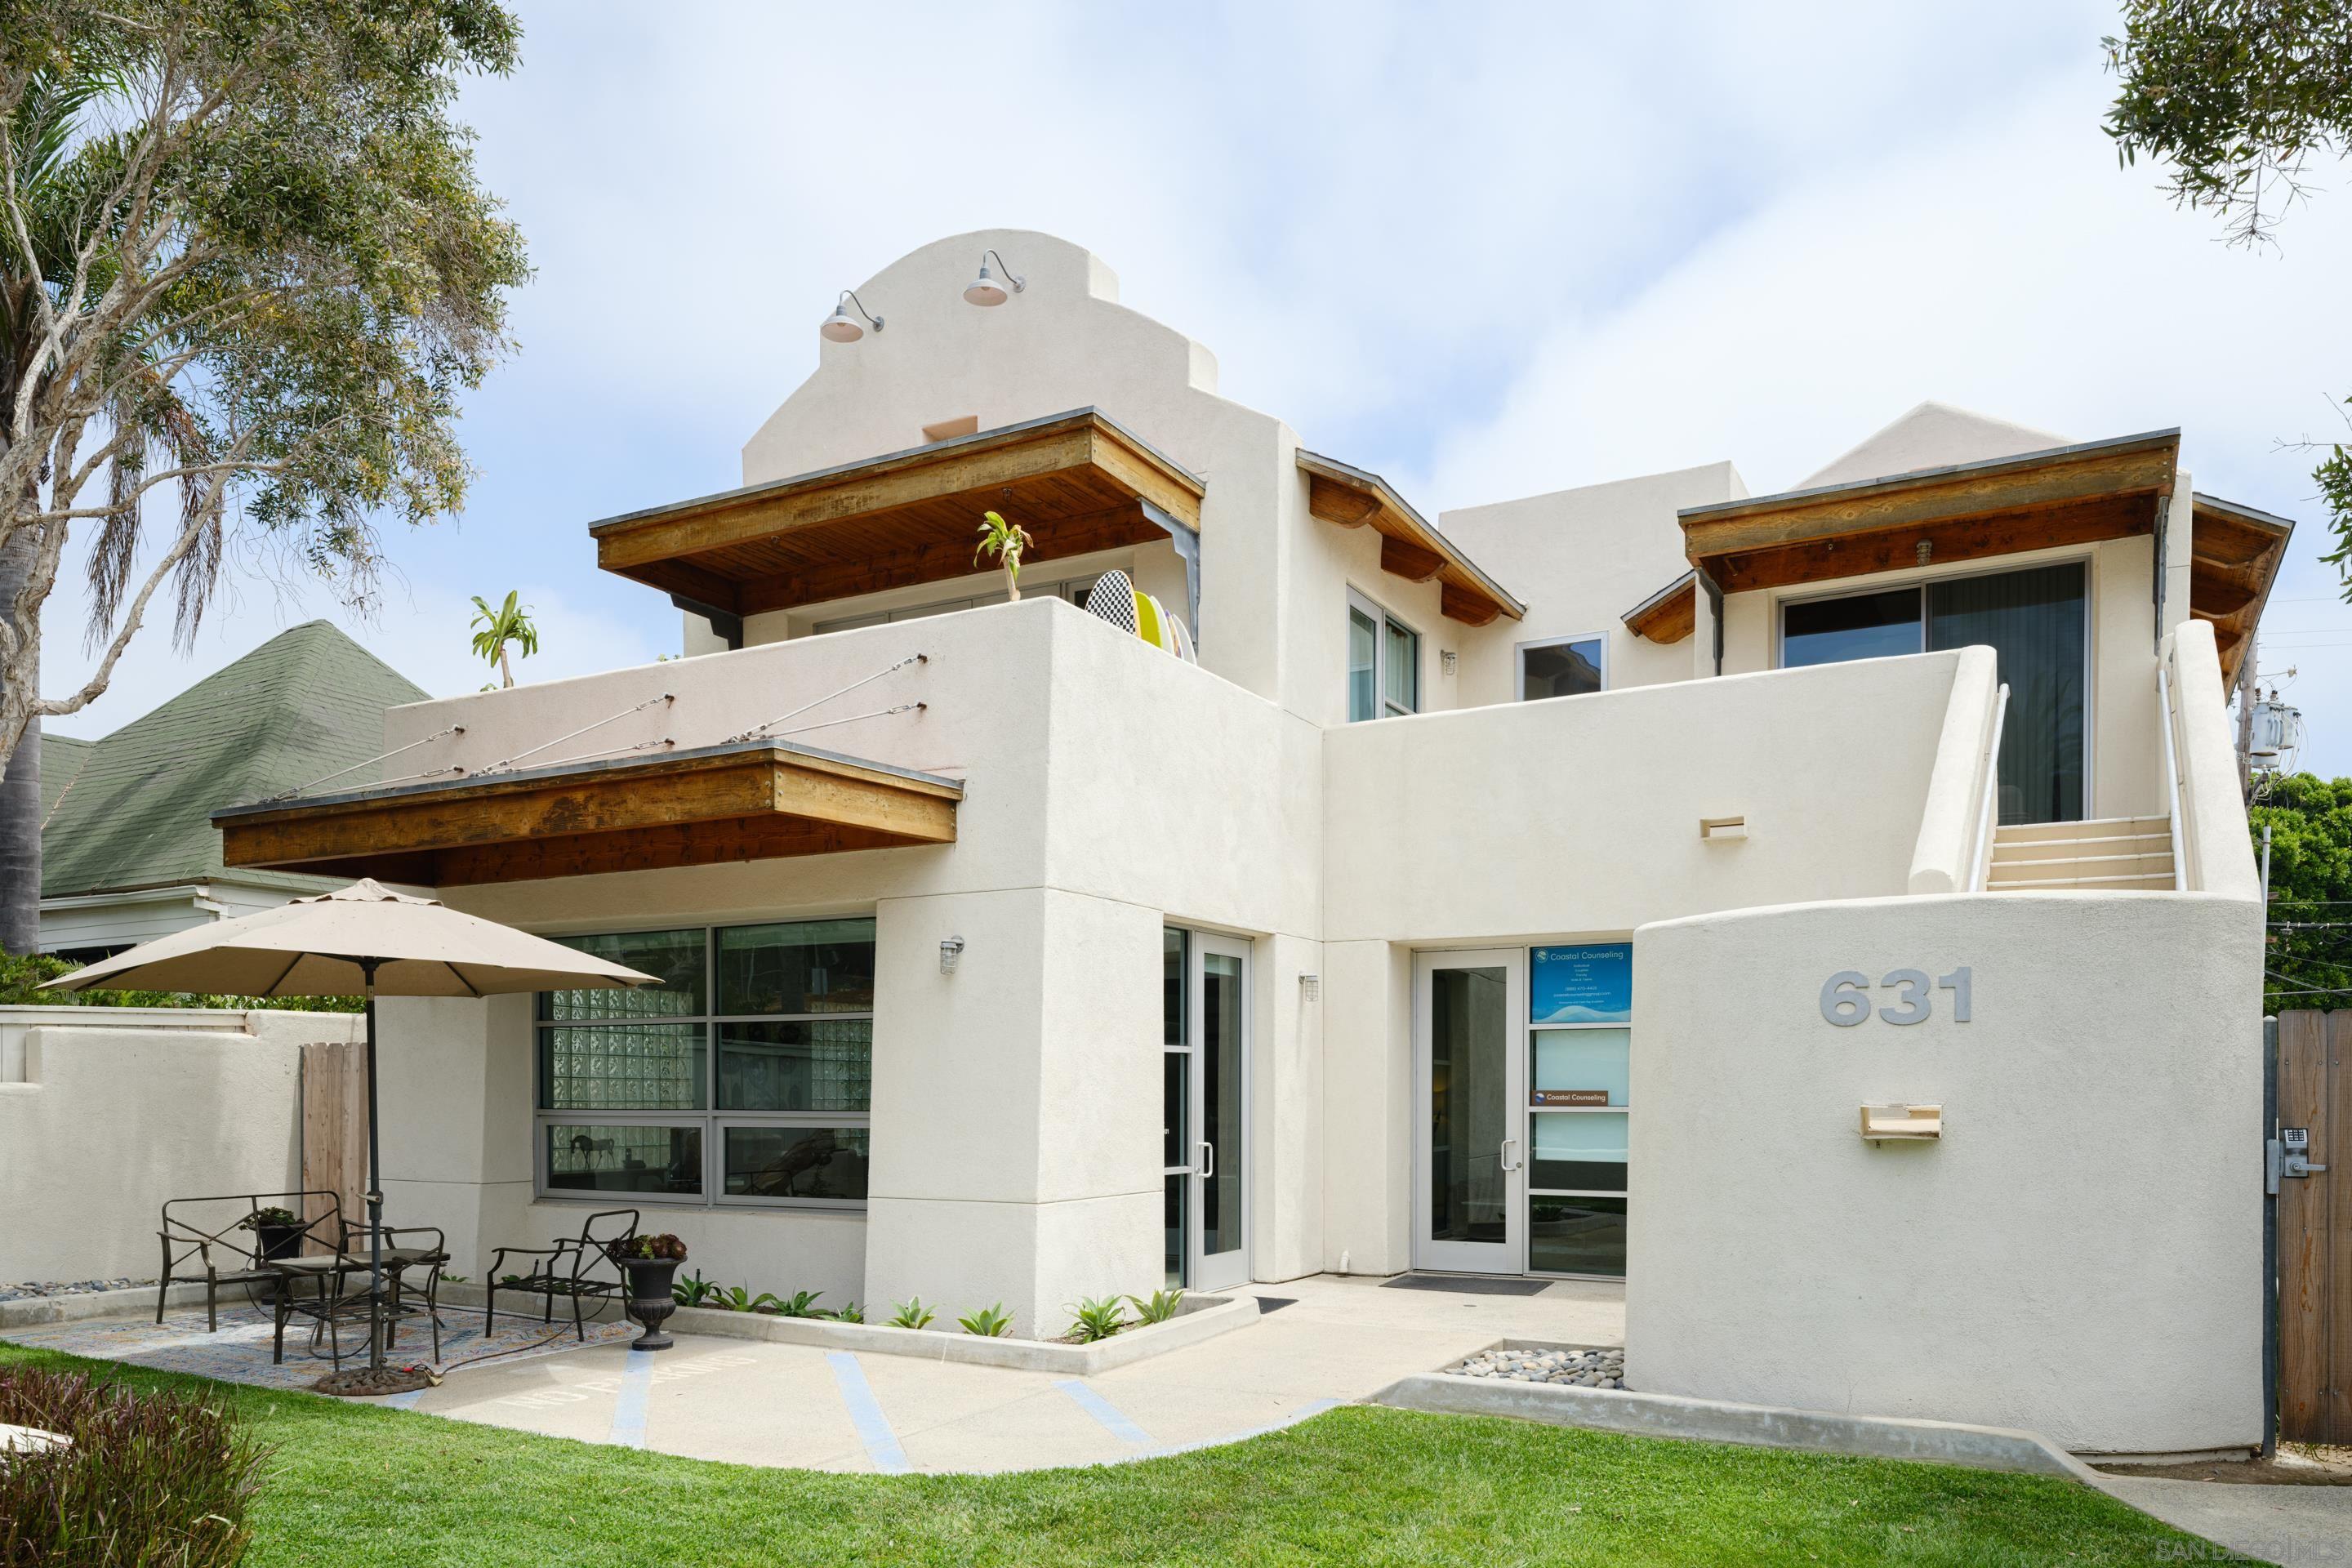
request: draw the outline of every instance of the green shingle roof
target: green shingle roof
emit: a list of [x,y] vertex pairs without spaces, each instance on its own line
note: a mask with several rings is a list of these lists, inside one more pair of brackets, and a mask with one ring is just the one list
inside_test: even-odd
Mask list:
[[[164,885],[217,876],[224,870],[220,832],[208,820],[215,808],[262,799],[372,758],[383,750],[383,712],[390,706],[426,700],[428,695],[324,620],[296,626],[93,745],[45,822],[43,897],[47,898]],[[331,886],[335,879],[239,870],[237,879],[305,888]],[[372,769],[341,781],[345,786],[369,782]]]
[[45,825],[95,746],[95,742],[47,732],[45,728],[40,739],[41,794],[41,816]]

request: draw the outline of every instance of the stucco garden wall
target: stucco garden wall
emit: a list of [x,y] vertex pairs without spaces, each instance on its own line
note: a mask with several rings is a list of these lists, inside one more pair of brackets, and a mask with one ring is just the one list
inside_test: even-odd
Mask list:
[[303,1043],[359,1038],[356,1015],[300,1012],[0,1006],[0,1282],[152,1277],[159,1267],[159,1210],[170,1198],[296,1188],[300,1172],[299,1052]]
[[[1636,1215],[1628,1257],[1627,1381],[1643,1391],[1881,1415],[1913,1416],[2035,1429],[2080,1452],[2176,1452],[2254,1445],[2260,1438],[2260,910],[2254,902],[2200,895],[2056,893],[1911,898],[1740,910],[1645,926],[1636,931],[1631,1185]],[[1906,1027],[1874,1017],[1848,1028],[1824,1021],[1819,993],[1837,971],[1948,973],[1971,969],[1971,1019],[1956,1021],[1953,991],[1931,990],[1932,1017]],[[1942,1105],[1939,1142],[1874,1146],[1859,1137],[1859,1106],[1893,1100]],[[1896,989],[1873,985],[1873,1004],[1896,1006]]]

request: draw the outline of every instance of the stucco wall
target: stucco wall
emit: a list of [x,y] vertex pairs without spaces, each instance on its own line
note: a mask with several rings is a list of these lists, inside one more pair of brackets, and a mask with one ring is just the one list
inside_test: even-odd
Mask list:
[[[1644,1391],[2036,1429],[2079,1451],[2171,1452],[2250,1445],[2260,1440],[2260,911],[2253,902],[2198,895],[2054,893],[1902,899],[1736,911],[1642,927],[1635,934],[1627,1381]],[[1955,1021],[1952,991],[1937,991],[1928,1022],[1833,1027],[1820,1012],[1820,988],[1836,971],[1946,973],[1972,969],[1971,1021]],[[1873,1146],[1858,1136],[1862,1103],[1940,1103],[1940,1142]]]
[[[2029,552],[1925,569],[1809,584],[1798,588],[1731,595],[1725,600],[1726,674],[1776,668],[1780,605],[1790,600],[1869,592],[1939,578],[2018,570],[2074,559],[2089,563],[2091,692],[2087,728],[2090,782],[2085,815],[2095,817],[2160,816],[2168,811],[2154,667],[2157,627],[2152,592],[2153,542],[2145,536],[2076,547]],[[2168,621],[2185,614],[2185,589],[2168,600]]]
[[[1344,727],[1323,733],[1326,941],[1375,939],[1445,945],[1550,932],[1620,932],[1657,918],[1801,899],[1865,897],[1904,890],[1958,655],[1947,653],[1689,682]],[[1702,842],[1699,820],[1745,815],[1748,837],[1740,842]]]
[[121,1009],[0,1007],[0,1282],[154,1276],[159,1264],[159,1210],[169,1198],[298,1188],[300,1170],[299,1052],[302,1043],[357,1038],[356,1016],[299,1012]]
[[1528,615],[1518,623],[1499,618],[1465,642],[1457,707],[1511,701],[1517,697],[1517,647],[1523,643],[1597,633],[1607,638],[1607,686],[1614,689],[1692,679],[1695,673],[1689,641],[1661,645],[1637,637],[1623,626],[1622,616],[1688,571],[1677,509],[1745,498],[1748,489],[1731,464],[1726,462],[1448,511],[1440,518],[1441,530],[1528,604]]

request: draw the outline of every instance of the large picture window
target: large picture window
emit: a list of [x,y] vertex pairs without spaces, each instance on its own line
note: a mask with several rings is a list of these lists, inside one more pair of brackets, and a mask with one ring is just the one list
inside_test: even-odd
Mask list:
[[541,993],[536,1026],[535,1160],[541,1195],[593,1198],[625,1195],[679,1204],[755,1204],[826,1207],[862,1206],[867,1195],[875,921],[864,918],[561,938],[567,944],[662,978],[660,988]]
[[2074,561],[2012,572],[1959,575],[1890,590],[1786,603],[1781,609],[1780,665],[1790,668],[1984,645],[1995,649],[2000,680],[2011,687],[1999,760],[1999,822],[2005,824],[2080,820],[2085,808],[2089,638],[2086,566]]

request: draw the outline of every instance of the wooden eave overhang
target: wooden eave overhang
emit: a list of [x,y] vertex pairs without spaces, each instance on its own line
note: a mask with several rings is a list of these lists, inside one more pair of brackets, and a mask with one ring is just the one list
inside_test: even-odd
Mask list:
[[439,886],[479,884],[953,842],[961,786],[957,781],[764,738],[646,757],[621,758],[226,808],[211,819],[223,834],[226,864]]
[[1378,476],[1303,449],[1297,456],[1297,467],[1307,476],[1309,511],[1316,518],[1345,527],[1372,526],[1381,538],[1381,563],[1384,572],[1415,582],[1437,581],[1442,584],[1441,607],[1444,616],[1473,626],[1486,626],[1499,616],[1522,619],[1527,607],[1489,576]]
[[2281,566],[2294,526],[2292,521],[2200,492],[2191,492],[2192,517],[2189,607],[2191,616],[2212,624],[2226,687],[2235,684],[2239,668]]
[[1699,593],[1697,570],[1693,568],[1622,616],[1622,622],[1635,635],[1662,645],[1680,642],[1692,635],[1696,625],[1696,605]]
[[2179,433],[2165,430],[1863,481],[1685,509],[1678,513],[1689,561],[1723,593],[1775,588],[1942,563],[2156,532],[2175,484]]
[[1039,563],[1198,532],[1204,483],[1097,411],[1085,408],[817,471],[615,517],[590,525],[601,568],[663,590],[695,608],[737,617],[972,574],[989,568],[973,558],[981,514],[994,509],[1034,537],[1025,560]]

